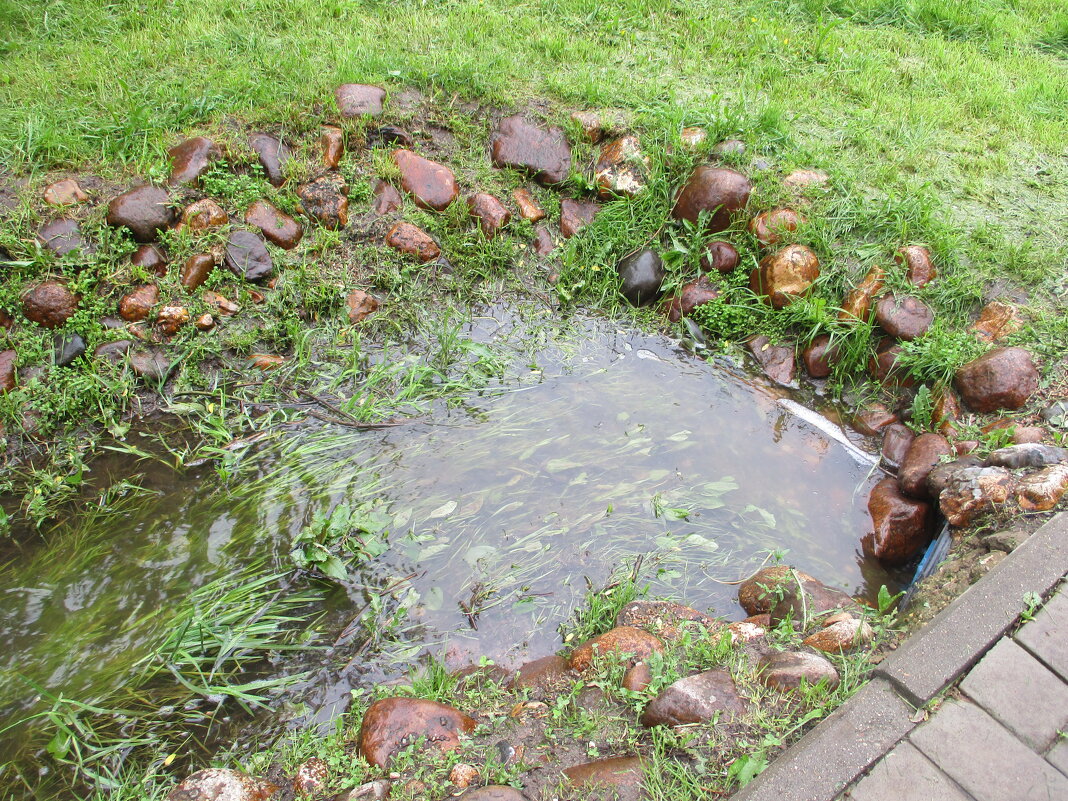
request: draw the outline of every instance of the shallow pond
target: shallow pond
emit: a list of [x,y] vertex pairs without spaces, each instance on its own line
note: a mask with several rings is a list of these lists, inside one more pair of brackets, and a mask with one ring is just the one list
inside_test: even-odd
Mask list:
[[[599,586],[636,557],[651,590],[736,619],[744,616],[729,582],[749,574],[780,548],[789,562],[832,585],[869,597],[899,581],[860,554],[859,539],[867,529],[866,496],[877,476],[870,465],[780,404],[782,393],[690,355],[666,338],[619,332],[591,322],[569,354],[542,358],[517,379],[406,425],[369,431],[327,426],[296,428],[255,443],[250,472],[224,483],[210,465],[181,473],[121,456],[102,459],[95,472],[117,479],[137,469],[148,492],[130,499],[122,514],[68,521],[43,542],[9,554],[0,576],[0,727],[35,709],[35,688],[83,699],[105,697],[119,686],[167,627],[167,612],[208,581],[237,573],[254,561],[263,572],[289,571],[294,540],[341,503],[366,520],[362,556],[343,560],[347,578],[335,583],[320,582],[310,649],[274,657],[266,673],[298,676],[273,711],[291,720],[327,720],[346,702],[351,688],[397,677],[428,652],[457,667],[488,657],[510,667],[561,648],[559,629],[590,587]],[[485,338],[493,321],[477,323],[470,335]]]

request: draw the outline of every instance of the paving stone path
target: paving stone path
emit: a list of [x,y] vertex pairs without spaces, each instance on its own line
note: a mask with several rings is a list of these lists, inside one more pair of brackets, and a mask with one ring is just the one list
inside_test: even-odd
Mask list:
[[[1068,798],[1068,582],[1068,512],[1046,523],[1006,559],[881,664],[873,681],[777,760],[765,773],[733,797],[738,801],[1051,801]],[[1022,618],[1028,592],[1050,597],[1036,614]],[[921,709],[951,687],[952,691],[928,717]]]

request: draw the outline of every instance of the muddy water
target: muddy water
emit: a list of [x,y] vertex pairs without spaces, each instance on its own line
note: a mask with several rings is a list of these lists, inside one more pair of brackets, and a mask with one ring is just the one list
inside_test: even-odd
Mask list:
[[695,358],[664,338],[624,334],[592,326],[568,358],[549,357],[506,384],[409,424],[370,432],[329,426],[280,433],[256,445],[251,474],[223,483],[209,466],[183,474],[118,457],[100,462],[96,472],[118,478],[135,469],[144,473],[144,491],[122,501],[123,513],[68,521],[44,543],[10,553],[0,575],[0,727],[35,709],[35,690],[23,680],[76,699],[103,697],[120,685],[166,626],[166,609],[181,603],[192,589],[260,560],[264,570],[288,570],[292,539],[320,515],[339,504],[370,504],[385,529],[371,549],[375,556],[347,563],[349,579],[326,585],[310,652],[276,658],[269,670],[307,675],[275,706],[275,717],[324,721],[346,702],[351,688],[397,677],[428,652],[458,667],[485,656],[510,666],[562,646],[558,629],[588,590],[637,557],[651,590],[736,619],[743,615],[727,582],[750,573],[775,549],[785,550],[789,562],[833,585],[868,597],[897,580],[860,555],[859,540],[868,525],[865,504],[868,489],[879,476],[827,436],[784,409],[772,390]]

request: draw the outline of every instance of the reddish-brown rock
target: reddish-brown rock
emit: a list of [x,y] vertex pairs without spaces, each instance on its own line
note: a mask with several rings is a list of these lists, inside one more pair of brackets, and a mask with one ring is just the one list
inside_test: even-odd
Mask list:
[[355,324],[365,319],[378,310],[380,305],[378,300],[371,295],[361,290],[355,290],[347,296],[346,300],[349,321]]
[[[528,797],[511,786],[495,785],[488,785],[467,790],[459,797],[463,801],[528,801]],[[348,799],[340,799],[336,801],[348,801]]]
[[249,207],[245,216],[246,223],[260,230],[262,234],[268,241],[281,248],[287,250],[295,248],[301,240],[303,235],[303,228],[297,221],[264,200],[258,200]]
[[781,309],[798,297],[806,294],[820,274],[819,262],[814,252],[803,245],[793,244],[764,257],[751,275],[749,284],[751,291],[758,295],[765,296],[774,308]]
[[696,151],[707,139],[707,131],[703,128],[695,126],[684,127],[680,132],[679,137],[683,148],[689,151]]
[[280,789],[276,785],[230,769],[210,768],[192,774],[177,785],[167,794],[167,801],[266,801]]
[[944,457],[952,454],[953,450],[947,439],[940,434],[932,433],[924,433],[913,439],[898,470],[898,483],[903,493],[913,498],[928,499],[929,495],[926,484],[929,473]]
[[257,154],[259,162],[269,183],[273,186],[277,187],[282,185],[286,179],[285,167],[291,155],[290,149],[276,137],[263,133],[257,133],[250,137],[250,147]]
[[615,625],[643,629],[666,641],[678,640],[686,629],[693,631],[714,630],[722,627],[722,623],[715,618],[690,607],[666,601],[655,601],[635,600],[625,605],[616,616]]
[[884,428],[898,421],[898,416],[892,412],[884,405],[880,403],[874,403],[856,412],[853,417],[853,427],[859,432],[867,436],[879,436]]
[[566,198],[561,201],[560,233],[565,238],[571,238],[583,227],[591,222],[599,211],[601,207],[596,202],[576,200],[570,198]]
[[1068,464],[1056,464],[1021,478],[1017,485],[1016,499],[1021,509],[1028,512],[1047,511],[1057,505],[1068,490]]
[[842,610],[856,610],[857,603],[845,592],[827,586],[814,578],[809,577],[798,580],[784,581],[779,585],[776,598],[769,611],[769,625],[773,627],[788,619],[801,630],[806,630],[831,612]]
[[792,172],[783,179],[783,185],[788,188],[801,189],[805,189],[814,186],[825,187],[829,182],[829,176],[824,172],[816,170],[806,169],[799,169]]
[[23,314],[29,320],[45,328],[56,328],[61,326],[78,311],[79,298],[75,295],[60,281],[48,280],[34,286],[22,296]]
[[191,184],[196,183],[209,168],[215,159],[221,158],[221,152],[215,143],[206,137],[198,136],[186,140],[168,150],[168,155],[172,164],[172,168],[169,180],[170,185]]
[[920,246],[907,246],[898,250],[894,257],[896,262],[906,268],[908,280],[917,288],[925,286],[937,277],[937,272],[928,250]]
[[830,653],[838,653],[851,651],[871,643],[874,633],[869,624],[861,618],[849,617],[829,624],[804,639],[802,645],[818,650]]
[[734,170],[704,165],[696,169],[679,194],[672,211],[674,217],[696,223],[701,212],[710,213],[709,228],[713,233],[723,231],[729,226],[733,215],[743,210],[747,204],[752,188],[750,181],[742,174]]
[[130,257],[131,264],[137,265],[159,277],[164,277],[166,273],[167,261],[162,251],[156,245],[149,244],[139,246]]
[[259,354],[255,353],[250,356],[251,366],[265,372],[277,369],[284,365],[286,360],[283,356],[272,354]]
[[75,179],[63,179],[47,186],[43,193],[43,198],[47,204],[54,206],[62,206],[78,204],[87,201],[89,197]]
[[468,197],[467,204],[471,215],[479,220],[480,227],[484,236],[490,238],[494,237],[498,231],[510,222],[511,214],[505,206],[495,197],[487,193],[479,193]]
[[631,661],[645,660],[653,653],[663,651],[663,643],[655,636],[643,630],[627,626],[618,626],[576,647],[571,656],[570,665],[573,670],[584,671],[592,665],[595,658],[609,653],[631,657]]
[[540,221],[546,217],[546,213],[536,200],[530,191],[524,188],[520,188],[513,191],[513,198],[519,208],[520,216],[524,219],[534,222]]
[[194,322],[194,326],[201,331],[208,331],[215,327],[215,320],[213,316],[207,312],[198,316]]
[[1029,352],[1021,347],[1005,347],[995,349],[965,365],[957,371],[954,384],[964,401],[973,411],[984,413],[1004,409],[1017,409],[1022,407],[1038,387],[1039,375]]
[[615,801],[636,801],[643,797],[644,772],[641,757],[612,757],[578,765],[565,769],[564,774],[573,786],[577,787],[606,790]]
[[13,350],[0,351],[0,391],[4,392],[8,392],[14,389],[17,384],[17,353]]
[[495,166],[514,168],[528,172],[542,184],[560,183],[568,177],[571,164],[571,151],[562,129],[553,126],[546,130],[527,123],[519,114],[503,119],[491,138],[491,156]]
[[424,231],[411,223],[401,221],[393,226],[386,236],[386,243],[390,246],[404,254],[413,256],[421,262],[425,263],[436,259],[440,254],[440,249],[435,241]]
[[932,393],[932,407],[931,418],[932,422],[944,435],[948,436],[946,426],[952,429],[952,425],[961,415],[959,400],[953,390],[947,387],[943,387]]
[[1046,435],[1046,429],[1040,426],[1015,426],[1013,433],[1013,441],[1015,444],[1036,443],[1042,443]]
[[392,152],[392,159],[400,172],[401,189],[410,194],[418,207],[440,211],[445,210],[458,195],[458,188],[454,174],[448,167],[420,156],[409,150],[399,149]]
[[552,252],[555,246],[551,233],[543,226],[538,226],[535,230],[535,238],[533,244],[533,249],[536,255],[545,257]]
[[343,84],[335,89],[335,99],[341,116],[347,118],[353,118],[361,116],[379,116],[383,110],[383,103],[386,94],[384,90],[376,86],[360,84]]
[[881,451],[881,456],[883,463],[893,470],[897,470],[916,436],[906,425],[899,423],[894,423],[884,427]]
[[748,348],[767,376],[779,384],[788,385],[794,382],[796,369],[794,345],[788,343],[781,345],[773,345],[767,336],[761,335],[750,339],[747,343]]
[[869,369],[873,377],[885,386],[897,386],[908,387],[914,385],[915,381],[899,364],[899,359],[904,350],[897,344],[890,344],[894,340],[888,340],[879,347],[869,363]]
[[86,256],[91,255],[96,249],[83,238],[79,225],[76,221],[69,219],[59,219],[47,223],[39,229],[38,238],[44,247],[58,256],[64,256],[71,253],[78,252]]
[[879,266],[873,266],[859,284],[850,293],[843,302],[838,318],[844,320],[851,318],[867,321],[869,317],[874,299],[883,289],[885,280],[885,270]]
[[157,324],[160,330],[164,335],[169,336],[174,335],[183,326],[189,322],[190,318],[189,312],[185,307],[169,305],[161,308],[158,313],[157,318]]
[[232,301],[217,293],[210,291],[205,291],[202,296],[202,300],[208,305],[216,309],[221,315],[230,316],[236,314],[240,311],[240,307]]
[[645,662],[639,662],[626,671],[621,682],[621,687],[625,690],[637,693],[643,692],[649,687],[652,682],[653,677],[650,667]]
[[570,117],[581,129],[586,139],[591,143],[595,144],[601,141],[605,132],[600,113],[592,111],[579,111],[571,114]]
[[326,788],[330,777],[329,767],[323,759],[316,757],[312,757],[298,766],[293,782],[293,788],[297,796],[311,796],[316,795]]
[[224,225],[229,221],[229,217],[219,204],[210,198],[206,198],[195,202],[187,207],[182,214],[182,223],[194,232],[199,232]]
[[153,284],[147,284],[136,288],[120,300],[119,311],[121,317],[130,322],[134,322],[146,319],[159,300],[159,288]]
[[906,341],[913,340],[925,333],[934,321],[934,313],[932,309],[917,298],[910,296],[901,296],[889,294],[880,299],[876,305],[876,322],[890,335]]
[[557,655],[552,655],[537,659],[523,665],[518,669],[511,685],[517,689],[529,689],[539,692],[546,692],[561,687],[574,681],[577,677],[571,670],[569,660]]
[[998,301],[992,301],[983,307],[977,320],[971,327],[973,333],[981,342],[992,343],[1000,341],[1019,330],[1022,326],[1017,307]]
[[920,552],[931,539],[933,520],[933,510],[928,503],[904,496],[894,478],[885,478],[870,491],[868,509],[874,529],[862,538],[863,552],[887,565],[894,566],[906,563]]
[[339,165],[345,149],[344,132],[336,126],[322,126],[319,141],[323,156],[323,164],[329,169],[336,169]]
[[373,192],[372,211],[379,216],[387,215],[402,208],[403,204],[403,199],[399,191],[392,184],[380,179],[376,179],[373,185]]
[[[1009,470],[998,467],[965,466],[958,469],[950,469],[938,497],[940,510],[952,526],[959,527],[968,526],[980,516],[996,510],[1011,498],[1016,488],[1016,481]],[[932,473],[929,483],[933,485],[937,468]]]
[[423,699],[394,697],[377,701],[370,706],[364,716],[358,739],[359,752],[371,765],[386,770],[395,755],[421,737],[426,738],[426,747],[435,749],[443,753],[454,751],[460,746],[460,737],[473,731],[477,721],[447,705]]
[[706,276],[702,275],[697,279],[686,284],[681,288],[680,293],[666,302],[666,313],[670,322],[677,322],[685,316],[689,316],[694,309],[719,297],[721,293],[718,287],[713,286]]
[[641,724],[647,727],[659,726],[676,726],[697,723],[703,723],[714,720],[725,722],[746,712],[746,704],[739,694],[730,673],[722,670],[711,670],[680,679],[667,687],[647,705],[640,719]]
[[781,208],[762,213],[752,218],[749,223],[748,230],[765,248],[778,244],[787,233],[796,231],[799,226],[804,223],[804,218],[794,210],[787,208]]
[[650,162],[649,157],[642,152],[638,137],[629,135],[608,142],[603,145],[594,168],[594,178],[600,198],[608,199],[616,196],[635,197],[647,187]]
[[327,228],[335,230],[345,227],[348,222],[348,198],[344,191],[345,183],[341,175],[329,174],[298,186],[297,193],[305,212],[311,217]]
[[811,686],[824,681],[829,690],[838,686],[840,680],[837,672],[831,663],[822,656],[805,652],[772,652],[761,658],[757,668],[760,680],[765,686],[782,691],[796,690],[804,681]]
[[206,281],[216,264],[216,257],[210,253],[199,253],[191,256],[186,260],[181,269],[179,279],[182,286],[188,290],[193,290],[199,287]]
[[803,351],[802,356],[807,374],[812,378],[818,379],[828,377],[832,369],[832,358],[835,350],[831,346],[829,335],[824,334],[815,337]]
[[[738,601],[748,615],[755,616],[768,613],[782,596],[783,589],[787,586],[798,582],[815,581],[813,577],[786,564],[761,569],[738,586]],[[770,626],[770,617],[765,625]]]
[[415,143],[414,137],[404,129],[394,125],[384,125],[376,128],[369,133],[369,141],[373,144],[390,145],[399,146],[410,149]]
[[706,250],[700,261],[700,268],[708,273],[714,271],[724,274],[734,271],[740,263],[740,255],[735,247],[727,242],[717,240],[707,244]]
[[270,279],[273,274],[273,261],[263,239],[257,234],[247,231],[238,230],[231,233],[226,242],[224,261],[227,268],[237,276],[249,281],[264,281]]
[[169,227],[175,219],[175,214],[170,205],[170,199],[166,191],[157,187],[147,185],[132,189],[111,200],[108,207],[107,224],[117,227],[125,227],[131,232],[135,240],[142,243],[152,242],[160,231]]

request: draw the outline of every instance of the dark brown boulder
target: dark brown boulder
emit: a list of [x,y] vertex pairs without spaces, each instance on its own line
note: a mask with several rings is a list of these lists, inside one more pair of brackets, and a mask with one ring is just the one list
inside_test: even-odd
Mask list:
[[995,349],[961,367],[956,373],[954,385],[969,408],[980,413],[991,412],[1000,409],[1017,409],[1023,407],[1038,387],[1039,375],[1030,353],[1021,347],[1005,347]]
[[229,222],[229,217],[219,204],[208,197],[190,204],[182,213],[182,223],[194,232],[200,232],[224,225]]
[[95,252],[95,248],[83,238],[79,225],[76,221],[69,219],[60,219],[49,222],[40,228],[38,234],[38,239],[44,247],[58,256],[63,256],[75,252],[79,252],[83,255],[87,256]]
[[214,142],[205,137],[198,136],[186,140],[168,150],[168,155],[172,164],[172,169],[168,183],[172,185],[191,184],[196,183],[207,170],[215,159],[221,158],[221,151]]
[[626,670],[621,683],[621,687],[628,691],[638,693],[643,692],[649,687],[652,682],[653,677],[650,667],[645,662],[640,662]]
[[911,443],[898,469],[898,482],[901,490],[904,494],[914,498],[923,499],[929,498],[926,482],[930,472],[941,460],[943,456],[947,456],[953,453],[952,447],[946,438],[937,433],[924,433],[915,438]]
[[555,243],[551,234],[545,226],[538,226],[535,230],[535,238],[533,244],[533,249],[536,255],[544,257],[551,253],[555,247]]
[[772,652],[761,658],[758,664],[759,679],[765,686],[782,691],[796,690],[804,682],[811,686],[823,681],[830,690],[836,688],[840,681],[838,673],[830,662],[822,656],[805,652]]
[[355,290],[347,296],[346,301],[349,321],[354,324],[362,321],[378,310],[380,303],[375,297],[361,290]]
[[[641,757],[612,757],[578,765],[565,769],[564,774],[573,786],[593,790],[607,791],[615,801],[637,801],[643,797],[644,773]],[[603,796],[593,795],[589,798],[599,798]]]
[[319,143],[323,154],[323,164],[330,169],[336,169],[339,165],[345,149],[344,132],[336,126],[322,126]]
[[684,317],[690,315],[694,309],[719,297],[721,293],[719,288],[711,284],[707,277],[703,275],[697,279],[686,284],[681,288],[680,293],[666,302],[666,313],[670,322],[678,322]]
[[516,689],[530,689],[536,692],[547,692],[571,683],[576,680],[576,676],[571,670],[569,660],[557,655],[551,655],[533,660],[523,665],[518,669],[512,682],[512,687]]
[[754,358],[760,365],[766,375],[778,384],[789,385],[794,382],[796,369],[794,345],[788,343],[781,345],[773,345],[767,336],[762,335],[749,339],[747,346]]
[[570,658],[570,665],[573,670],[584,671],[592,665],[595,658],[611,653],[631,657],[631,662],[647,659],[653,652],[662,652],[663,642],[648,632],[628,626],[618,626],[576,647]]
[[[779,565],[761,569],[739,585],[738,594],[739,603],[749,616],[755,616],[766,614],[776,605],[789,585],[807,581],[816,581],[813,577],[801,571],[786,565]],[[769,616],[766,626],[771,625]]]
[[399,145],[405,148],[411,148],[415,141],[413,136],[404,129],[394,125],[384,125],[373,130],[369,135],[369,142],[373,145]]
[[609,199],[615,196],[635,197],[647,188],[650,163],[649,157],[642,152],[638,137],[629,135],[608,142],[603,145],[594,169],[594,180],[597,185],[599,197]]
[[600,209],[600,205],[591,201],[582,201],[569,198],[565,198],[561,202],[560,232],[565,239],[573,237],[584,226],[591,223]]
[[132,189],[113,199],[108,205],[107,224],[117,227],[125,227],[131,232],[135,240],[142,243],[153,242],[159,231],[167,229],[174,221],[176,215],[170,205],[170,199],[166,191],[160,188],[146,185]]
[[131,256],[131,263],[141,267],[145,270],[159,277],[164,277],[166,274],[167,260],[163,253],[157,245],[147,244],[138,247]]
[[167,380],[176,365],[166,354],[159,350],[150,351],[132,351],[128,353],[128,362],[133,372],[148,383],[153,384],[161,383]]
[[843,302],[838,319],[847,320],[851,318],[864,321],[868,320],[874,299],[883,290],[885,279],[885,270],[879,266],[873,266],[862,280],[849,294]]
[[487,238],[493,238],[499,230],[509,223],[511,219],[511,214],[505,206],[495,197],[487,193],[479,193],[468,197],[467,202],[469,213],[479,221],[483,235]]
[[383,216],[403,208],[403,199],[399,191],[391,183],[376,178],[372,189],[374,197],[372,204],[372,211],[378,216]]
[[674,217],[696,223],[701,212],[707,212],[711,215],[708,229],[713,232],[723,231],[729,226],[733,215],[743,210],[747,204],[752,188],[750,181],[742,174],[734,170],[705,165],[697,168],[679,194],[672,212]]
[[869,369],[873,377],[885,386],[890,387],[896,386],[909,387],[915,385],[915,380],[905,372],[904,368],[898,363],[903,351],[902,347],[891,340],[887,340],[877,350],[876,354],[869,360]]
[[185,289],[190,290],[198,288],[206,281],[216,264],[216,258],[211,253],[200,253],[190,256],[182,266],[179,277],[180,283]]
[[780,309],[788,305],[798,297],[806,294],[820,274],[819,262],[814,252],[803,245],[793,244],[764,257],[757,268],[751,273],[749,287],[757,295],[765,296],[774,308]]
[[828,377],[833,369],[831,361],[835,350],[831,347],[829,335],[824,334],[815,337],[803,351],[802,356],[806,371],[811,378],[819,379]]
[[97,346],[93,352],[94,357],[117,365],[122,362],[133,344],[132,340],[124,339],[103,343]]
[[647,249],[629,255],[618,263],[617,272],[621,280],[620,293],[634,306],[648,305],[659,298],[662,284],[666,275],[661,257],[655,251]]
[[857,609],[857,603],[845,592],[832,588],[813,578],[809,577],[801,580],[785,581],[780,584],[777,592],[779,596],[768,611],[770,626],[775,627],[784,620],[791,619],[800,630],[806,630],[829,613],[841,610],[849,611]]
[[898,469],[915,437],[914,432],[902,423],[893,423],[883,428],[883,437],[881,451],[881,459],[885,465],[894,470]]
[[852,420],[854,429],[866,436],[880,436],[883,429],[899,420],[898,416],[889,410],[884,404],[874,403],[856,411]]
[[418,207],[440,211],[445,210],[458,195],[458,188],[454,174],[448,167],[420,156],[409,150],[399,149],[392,152],[392,159],[400,172],[401,189],[410,194]]
[[711,670],[680,679],[667,687],[647,705],[640,719],[643,726],[650,727],[661,725],[674,726],[708,722],[716,719],[725,721],[745,713],[746,704],[739,694],[730,673],[722,670]]
[[231,233],[226,244],[224,262],[227,268],[237,276],[250,281],[262,281],[270,279],[273,274],[273,261],[263,240],[260,236],[251,232],[238,230]]
[[788,208],[781,208],[759,214],[751,219],[748,226],[749,231],[763,246],[768,247],[778,244],[786,234],[797,230],[800,225],[804,223],[804,218],[797,212]]
[[468,734],[474,730],[477,721],[447,705],[427,700],[402,697],[393,697],[377,701],[370,706],[364,716],[358,738],[359,753],[372,765],[381,769],[387,769],[393,757],[399,752],[424,737],[426,746],[444,753],[459,749],[461,735]]
[[285,181],[285,166],[291,154],[290,149],[285,144],[275,137],[264,133],[258,133],[251,136],[250,140],[250,147],[257,154],[259,162],[269,183],[276,187],[281,186]]
[[79,297],[75,295],[60,281],[49,280],[40,283],[33,287],[22,296],[23,314],[29,320],[45,328],[59,328],[78,311]]
[[625,605],[616,616],[615,625],[642,629],[651,633],[664,640],[677,640],[685,631],[714,630],[722,627],[722,623],[715,618],[690,607],[666,601],[654,601],[636,600]]
[[341,117],[352,118],[362,116],[377,116],[382,113],[385,96],[385,90],[375,86],[360,84],[345,84],[335,88],[335,98]]
[[919,299],[911,296],[901,296],[889,294],[880,299],[876,305],[876,322],[890,335],[906,341],[913,340],[925,333],[934,321],[934,311]]
[[740,263],[740,255],[735,247],[730,243],[717,240],[710,243],[706,246],[706,250],[700,261],[700,268],[708,273],[714,271],[724,274],[734,271]]
[[923,550],[931,539],[934,516],[932,508],[928,503],[905,496],[894,478],[885,478],[874,487],[869,495],[868,508],[874,529],[862,538],[863,553],[889,566],[905,564]]
[[119,305],[120,316],[126,321],[135,322],[146,319],[159,300],[159,289],[154,283],[137,287],[121,299]]
[[283,249],[288,250],[295,248],[302,239],[303,228],[296,220],[265,201],[259,199],[249,207],[245,216],[245,222],[253,227],[258,228],[266,239],[275,245]]
[[413,256],[422,263],[432,261],[440,255],[440,249],[435,241],[425,231],[410,223],[402,221],[393,226],[386,236],[386,243],[390,246],[402,253]]
[[526,171],[542,184],[560,183],[568,177],[571,165],[571,151],[563,131],[558,127],[551,127],[546,130],[527,123],[519,114],[503,119],[491,137],[491,155],[494,165]]
[[335,230],[345,227],[348,222],[348,198],[344,191],[344,179],[339,175],[329,174],[299,186],[297,192],[305,212],[311,217],[327,228]]
[[908,280],[915,286],[919,288],[925,286],[937,277],[937,271],[932,261],[929,251],[924,247],[912,245],[904,247],[898,250],[894,257],[896,262],[906,268]]
[[939,475],[940,467],[933,470],[928,483],[933,488],[938,484],[944,484],[938,496],[940,510],[951,526],[960,527],[968,526],[980,516],[993,511],[1009,501],[1016,489],[1016,480],[1007,469],[996,467],[963,466],[958,469],[948,468],[943,475]]
[[520,188],[513,191],[513,198],[519,208],[520,216],[524,219],[534,222],[540,221],[546,217],[546,213],[528,189]]
[[8,392],[14,389],[17,384],[17,353],[13,350],[0,351],[0,392]]

